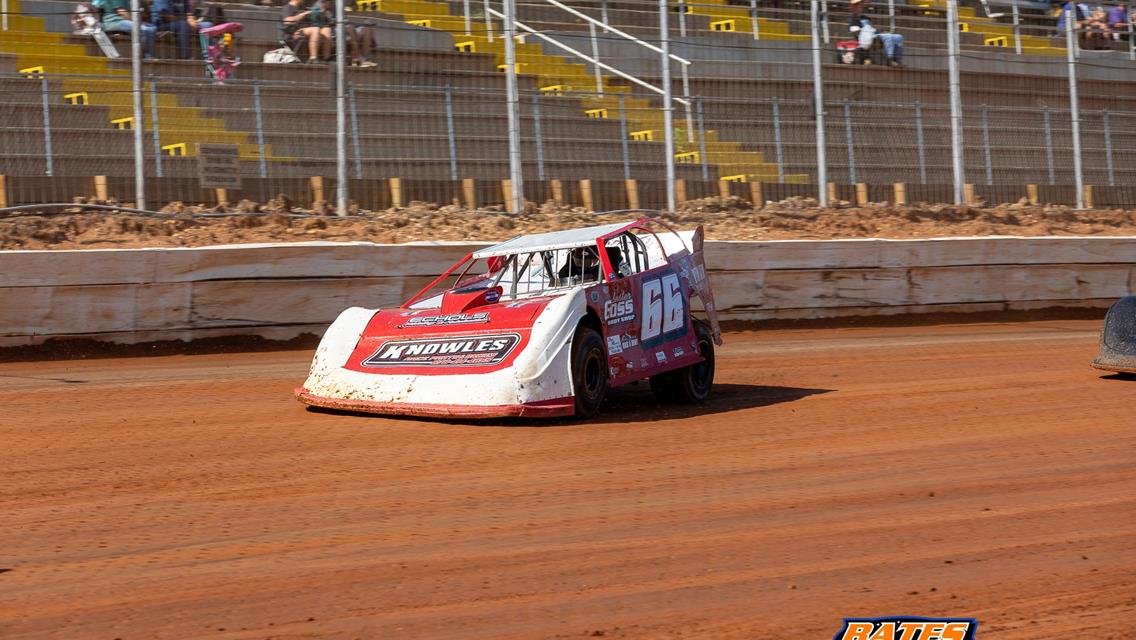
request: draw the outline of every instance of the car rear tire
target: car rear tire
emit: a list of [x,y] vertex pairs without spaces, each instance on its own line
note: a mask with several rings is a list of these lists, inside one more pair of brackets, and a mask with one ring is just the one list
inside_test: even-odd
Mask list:
[[603,341],[599,334],[589,327],[582,326],[577,329],[573,339],[572,350],[572,379],[575,398],[575,412],[578,417],[591,418],[599,412],[608,388],[608,370],[606,354]]
[[700,321],[694,321],[694,328],[697,339],[699,351],[703,358],[703,362],[657,376],[652,376],[649,381],[653,393],[660,402],[679,402],[687,404],[697,404],[705,402],[709,397],[712,389],[715,370],[714,344],[708,327]]

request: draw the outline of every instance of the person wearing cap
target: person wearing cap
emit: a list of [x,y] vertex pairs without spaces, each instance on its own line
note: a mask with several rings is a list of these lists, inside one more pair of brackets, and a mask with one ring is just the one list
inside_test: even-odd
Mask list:
[[[877,37],[884,47],[888,65],[895,67],[901,66],[902,62],[904,38],[901,34],[877,31],[865,11],[870,0],[850,0],[850,31],[859,41],[861,50],[868,51]],[[870,64],[870,58],[865,56],[865,64]]]

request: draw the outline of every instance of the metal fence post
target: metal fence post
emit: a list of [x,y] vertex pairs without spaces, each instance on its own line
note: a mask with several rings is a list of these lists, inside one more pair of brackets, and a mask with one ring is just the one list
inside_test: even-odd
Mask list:
[[[599,53],[595,25],[589,22],[589,28],[592,56],[594,60],[598,62],[600,58]],[[593,65],[593,71],[595,79],[596,91],[602,98],[604,89],[601,68],[597,65]]]
[[521,213],[524,209],[524,197],[519,124],[519,94],[516,65],[515,17],[516,13],[515,0],[503,0],[505,12],[504,26],[506,77],[507,110],[509,134],[509,155],[512,207],[514,212]]
[[1102,110],[1102,122],[1106,155],[1106,167],[1109,186],[1115,186],[1113,157],[1113,153],[1110,126],[1110,118],[1108,110]]
[[452,87],[448,85],[445,88],[445,102],[447,129],[447,133],[451,180],[455,181],[459,179],[456,147],[456,137],[452,91]]
[[1084,188],[1084,181],[1082,161],[1082,153],[1080,133],[1080,115],[1077,80],[1076,75],[1076,55],[1071,44],[1074,39],[1073,13],[1066,8],[1065,19],[1067,41],[1070,45],[1067,49],[1068,84],[1073,150],[1074,172],[1076,195],[1076,209],[1085,209]]
[[629,137],[628,126],[625,108],[625,97],[621,94],[619,98],[620,128],[624,179],[629,181],[631,177],[629,151]]
[[1013,32],[1016,55],[1022,55],[1020,16],[1018,0],[1012,0],[1012,12]]
[[779,183],[784,183],[784,167],[780,111],[779,98],[772,98],[772,111],[774,130],[776,159]]
[[756,0],[750,0],[750,9],[752,32],[754,40],[760,40],[760,31]]
[[1051,120],[1050,109],[1046,106],[1043,112],[1044,132],[1046,145],[1046,149],[1048,173],[1048,185],[1055,185],[1055,172],[1054,157],[1053,140]]
[[353,84],[349,84],[349,92],[348,92],[352,134],[353,142],[353,151],[355,166],[355,175],[356,179],[362,179],[363,176],[361,154],[361,145],[357,105],[356,90]]
[[823,41],[826,45],[830,43],[830,31],[828,5],[827,0],[821,0],[821,9],[820,13],[822,24],[821,26],[823,31]]
[[702,178],[704,181],[709,180],[706,133],[704,122],[702,96],[697,96],[696,100],[697,118],[699,134],[700,148],[700,155]]
[[[533,94],[533,108],[534,124],[535,146],[538,174],[538,179],[542,181],[546,179],[543,147],[542,128],[540,106],[540,92]],[[622,106],[623,97],[621,94],[620,100]]]
[[0,15],[0,30],[7,31],[8,29],[8,0],[2,0],[2,4],[0,4],[0,12],[2,12],[2,15]]
[[672,101],[668,22],[668,0],[659,0],[658,7],[659,14],[661,81],[663,91],[664,135],[667,206],[667,210],[673,212],[676,207],[676,200],[675,147],[673,125],[673,105]]
[[156,86],[156,82],[151,80],[149,84],[152,137],[155,162],[155,173],[157,177],[163,177],[162,155],[161,151],[160,134],[159,113]]
[[54,171],[50,114],[50,105],[48,79],[46,74],[41,74],[42,109],[43,124],[44,132],[45,165],[45,175],[50,176],[54,176]]
[[923,114],[923,108],[920,101],[915,101],[916,133],[921,184],[927,184],[926,153],[924,139]]
[[817,168],[818,203],[822,207],[828,207],[826,151],[825,114],[824,108],[820,37],[819,12],[818,0],[811,0],[811,24],[812,66],[814,85],[814,104]]
[[346,84],[347,62],[347,51],[345,31],[345,0],[335,0],[335,41],[342,44],[336,48],[335,68],[336,82],[335,88],[336,104],[336,214],[345,217],[348,213],[347,121],[347,89]]
[[895,33],[895,18],[896,14],[895,7],[895,0],[888,0],[889,28],[890,33]]
[[681,77],[683,89],[683,96],[686,103],[686,116],[687,142],[693,142],[693,128],[694,126],[692,114],[692,101],[690,91],[688,65],[684,64],[681,67]]
[[266,149],[260,83],[253,84],[254,94],[254,105],[256,122],[260,178],[267,178]]
[[988,186],[993,184],[993,176],[991,150],[989,134],[988,111],[988,106],[983,103],[981,113],[981,121],[983,137],[984,154],[986,173],[986,183]]
[[1128,20],[1127,32],[1129,45],[1129,56],[1130,60],[1136,61],[1136,30],[1131,19]]
[[849,168],[849,178],[851,186],[857,184],[854,143],[850,103],[847,98],[843,100],[843,112],[845,124],[846,136],[846,145]]
[[494,40],[494,31],[490,9],[490,4],[489,0],[483,0],[483,8],[488,41],[491,42]]
[[684,0],[678,0],[679,18],[679,36],[685,38],[686,36],[686,15],[687,9]]
[[605,25],[610,23],[608,15],[608,0],[601,0],[601,20]]
[[947,22],[948,38],[948,60],[951,125],[951,143],[954,204],[964,204],[964,185],[965,179],[963,157],[964,144],[962,122],[961,89],[959,75],[959,35],[958,0],[947,0],[948,18]]
[[463,10],[464,32],[466,36],[471,35],[472,27],[471,11],[470,0],[463,0]]
[[132,97],[134,128],[135,208],[145,209],[145,176],[142,78],[141,21],[142,17],[140,0],[131,0],[130,14],[132,21],[131,35],[132,77]]

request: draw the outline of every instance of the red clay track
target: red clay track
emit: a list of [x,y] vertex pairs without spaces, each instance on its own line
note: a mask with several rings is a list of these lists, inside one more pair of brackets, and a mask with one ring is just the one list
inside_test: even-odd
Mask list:
[[600,422],[541,426],[473,426],[308,412],[290,394],[306,373],[308,351],[0,365],[0,436],[4,451],[0,510],[0,637],[11,638],[581,638],[831,639],[845,616],[907,614],[977,616],[979,638],[1128,637],[1136,614],[1136,385],[1090,369],[1100,322],[1056,321],[1026,324],[826,330],[785,330],[730,334],[720,357],[717,398],[705,409],[656,408],[643,388],[619,395]]

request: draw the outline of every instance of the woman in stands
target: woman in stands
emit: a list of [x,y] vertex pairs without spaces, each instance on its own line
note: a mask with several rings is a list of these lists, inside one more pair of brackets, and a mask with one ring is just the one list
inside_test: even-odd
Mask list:
[[304,9],[304,0],[289,0],[282,8],[282,31],[293,41],[302,42],[306,39],[308,46],[308,63],[318,62],[321,58],[325,59],[330,58],[332,39],[332,33],[326,15],[320,16],[320,12],[314,7],[310,9]]
[[902,62],[904,38],[901,34],[877,31],[865,12],[870,0],[850,0],[850,29],[854,37],[858,38],[863,54],[864,64],[871,64],[871,59],[868,54],[876,38],[880,40],[884,47],[888,65],[895,67],[901,66]]

